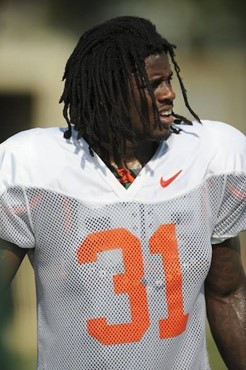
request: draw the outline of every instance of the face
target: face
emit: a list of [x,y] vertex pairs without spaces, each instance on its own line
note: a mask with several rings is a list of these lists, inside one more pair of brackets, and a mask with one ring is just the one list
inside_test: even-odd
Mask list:
[[173,102],[175,98],[175,94],[172,89],[171,82],[172,76],[172,72],[170,68],[168,57],[166,53],[155,55],[151,55],[145,59],[145,67],[150,84],[152,88],[156,105],[158,110],[160,122],[161,124],[155,128],[156,121],[153,112],[152,100],[150,95],[146,86],[143,86],[136,73],[134,74],[132,80],[133,90],[135,95],[136,101],[140,108],[142,114],[148,123],[148,127],[144,128],[136,108],[133,98],[131,96],[130,105],[130,110],[134,129],[140,141],[145,140],[151,140],[158,141],[167,139],[171,132],[171,126],[174,122],[174,118],[172,114]]

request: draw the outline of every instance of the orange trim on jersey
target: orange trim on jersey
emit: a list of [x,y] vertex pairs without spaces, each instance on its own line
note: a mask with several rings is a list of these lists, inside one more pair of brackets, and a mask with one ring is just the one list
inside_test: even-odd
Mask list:
[[29,206],[25,205],[15,205],[11,208],[7,208],[5,212],[9,215],[13,214],[18,215],[22,215],[27,213],[29,211],[27,210],[32,210],[34,209],[40,204],[44,197],[44,196],[41,192],[41,194],[34,195],[30,200]]
[[244,200],[246,200],[246,191],[245,191],[234,186],[229,184],[228,186],[227,184],[227,190],[235,197],[243,201]]

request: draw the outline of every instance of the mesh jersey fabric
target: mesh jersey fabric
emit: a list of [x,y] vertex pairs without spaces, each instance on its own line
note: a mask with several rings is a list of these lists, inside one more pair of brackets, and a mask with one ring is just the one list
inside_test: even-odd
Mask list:
[[34,248],[34,267],[37,290],[38,332],[38,370],[73,370],[77,369],[94,370],[210,370],[206,351],[204,282],[210,266],[212,250],[211,243],[218,243],[246,229],[246,191],[245,136],[229,126],[218,122],[204,121],[202,125],[194,123],[193,127],[181,126],[182,132],[178,135],[171,135],[167,141],[160,144],[159,148],[128,189],[124,188],[97,155],[91,157],[85,140],[76,141],[76,131],[70,140],[64,140],[60,128],[28,130],[11,138],[0,146],[0,237],[24,248]]

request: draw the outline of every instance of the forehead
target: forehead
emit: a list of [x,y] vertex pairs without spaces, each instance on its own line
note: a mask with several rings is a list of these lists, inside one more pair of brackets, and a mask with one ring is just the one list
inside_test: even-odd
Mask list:
[[163,54],[152,55],[148,56],[145,60],[145,68],[149,79],[155,76],[170,74],[171,69],[170,66],[168,57],[166,53],[161,53]]

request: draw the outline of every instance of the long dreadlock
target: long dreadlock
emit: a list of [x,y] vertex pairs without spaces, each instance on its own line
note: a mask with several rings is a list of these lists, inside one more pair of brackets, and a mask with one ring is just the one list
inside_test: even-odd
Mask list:
[[[180,69],[175,59],[175,45],[171,44],[157,32],[155,26],[149,21],[143,18],[128,16],[123,16],[112,19],[94,27],[83,34],[68,61],[66,65],[64,74],[65,86],[60,102],[64,102],[63,114],[68,124],[68,129],[63,136],[67,139],[71,137],[72,129],[71,123],[78,132],[78,139],[85,138],[89,144],[89,152],[93,155],[93,149],[108,159],[111,149],[115,159],[122,158],[125,152],[125,146],[126,140],[135,142],[135,134],[132,124],[129,106],[129,94],[131,94],[142,123],[146,128],[148,124],[135,97],[131,78],[132,73],[136,73],[141,82],[146,86],[151,98],[156,125],[160,124],[160,120],[152,88],[151,88],[145,68],[145,58],[151,55],[165,53],[169,54],[179,81],[185,105],[196,120],[201,121],[189,105],[185,87],[180,76]],[[175,123],[183,122],[187,124],[193,124],[186,118],[174,113]],[[173,128],[174,133],[179,133],[177,129]]]

